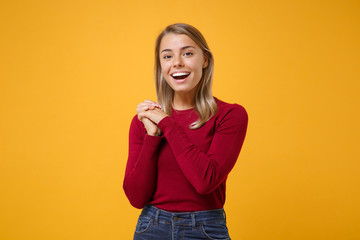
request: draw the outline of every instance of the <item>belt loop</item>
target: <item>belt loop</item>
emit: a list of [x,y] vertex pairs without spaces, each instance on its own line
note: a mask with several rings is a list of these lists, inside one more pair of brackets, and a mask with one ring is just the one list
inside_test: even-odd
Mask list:
[[192,230],[195,231],[196,229],[195,214],[196,213],[191,213],[192,225]]
[[158,208],[155,215],[155,220],[154,225],[157,226],[158,224],[158,218],[160,211]]

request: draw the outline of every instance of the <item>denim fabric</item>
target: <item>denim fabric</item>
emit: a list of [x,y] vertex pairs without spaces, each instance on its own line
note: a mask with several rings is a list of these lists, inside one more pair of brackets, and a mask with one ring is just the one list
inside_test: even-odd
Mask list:
[[225,213],[223,209],[193,212],[170,212],[159,209],[151,205],[148,205],[143,208],[141,215],[139,217],[133,240],[180,240],[201,239],[224,240],[230,240],[226,223]]

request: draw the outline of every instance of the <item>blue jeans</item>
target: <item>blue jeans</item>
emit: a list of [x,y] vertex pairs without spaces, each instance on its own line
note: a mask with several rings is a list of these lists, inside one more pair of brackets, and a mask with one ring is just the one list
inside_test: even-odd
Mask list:
[[193,212],[170,212],[159,209],[151,205],[148,205],[143,208],[141,215],[139,217],[133,240],[180,240],[201,239],[224,240],[230,240],[226,223],[226,217],[223,209]]

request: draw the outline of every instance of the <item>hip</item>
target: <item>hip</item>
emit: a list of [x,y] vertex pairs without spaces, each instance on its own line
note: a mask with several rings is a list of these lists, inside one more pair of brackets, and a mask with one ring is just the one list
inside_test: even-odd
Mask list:
[[141,240],[156,239],[181,239],[185,240],[190,239],[212,239],[223,240],[230,239],[226,222],[226,215],[224,209],[219,209],[191,212],[169,212],[155,207],[151,205],[147,205],[143,209],[139,217],[135,232],[134,239],[136,240],[143,239]]

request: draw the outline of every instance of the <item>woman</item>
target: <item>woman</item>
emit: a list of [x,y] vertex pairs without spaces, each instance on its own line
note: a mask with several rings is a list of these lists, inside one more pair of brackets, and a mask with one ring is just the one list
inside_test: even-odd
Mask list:
[[143,208],[136,227],[134,239],[230,239],[227,228],[224,210],[226,180],[237,159],[245,137],[248,119],[246,111],[242,106],[235,104],[229,104],[213,97],[211,92],[214,62],[212,54],[202,34],[195,28],[186,24],[174,24],[167,27],[157,38],[155,52],[155,77],[158,102],[146,100],[137,106],[137,115],[133,119],[130,127],[129,146],[129,153],[123,187],[130,202],[135,208]]

